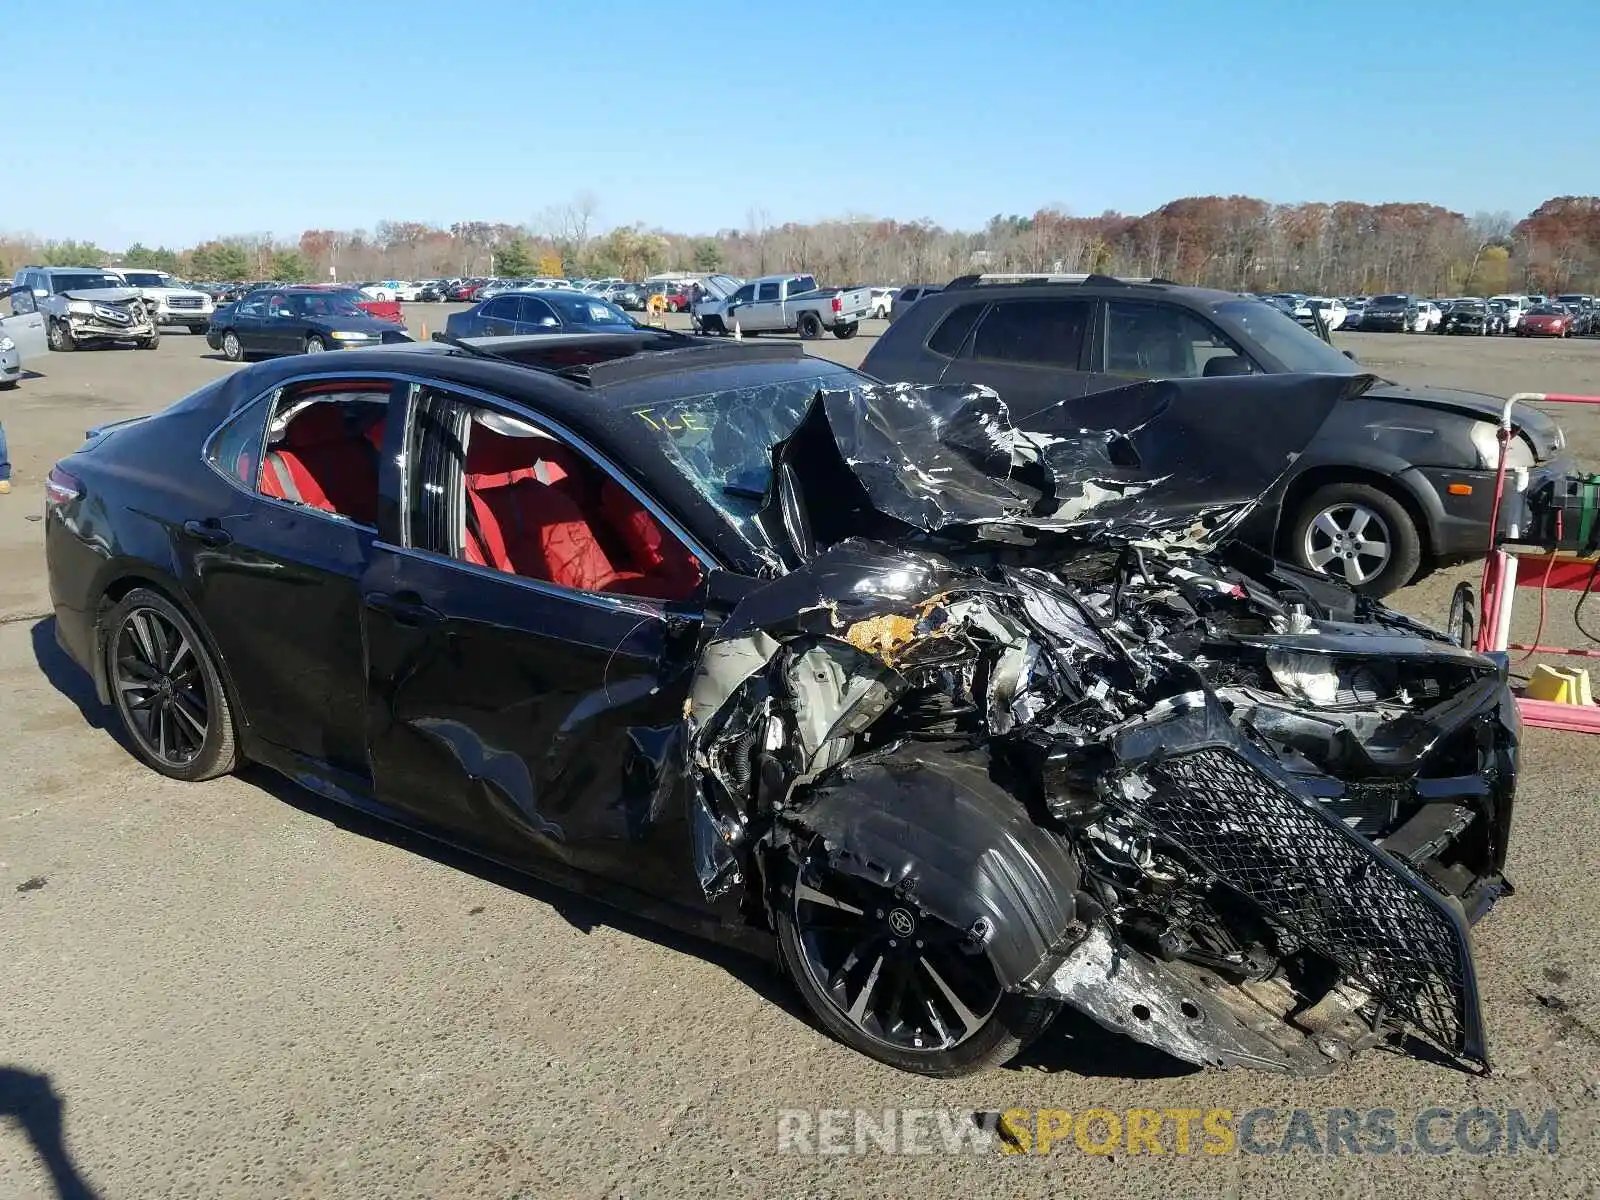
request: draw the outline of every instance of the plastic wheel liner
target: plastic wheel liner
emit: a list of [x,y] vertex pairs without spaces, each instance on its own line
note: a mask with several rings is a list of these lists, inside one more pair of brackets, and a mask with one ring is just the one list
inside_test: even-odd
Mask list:
[[[1467,928],[1510,888],[1502,873],[1514,791],[1518,729],[1502,662],[1468,653],[1435,632],[1339,585],[1220,543],[1352,388],[1351,380],[1272,376],[1139,385],[1103,410],[1140,415],[1131,430],[1059,432],[1063,414],[1047,409],[1020,427],[987,389],[876,388],[819,395],[793,436],[773,449],[774,481],[761,521],[785,570],[709,616],[685,720],[697,870],[710,898],[809,856],[880,887],[914,891],[931,914],[970,934],[1010,990],[1058,996],[1104,1024],[1194,1063],[1319,1074],[1363,1047],[1407,1029],[1467,1063],[1488,1064]],[[1250,451],[1224,456],[1198,425],[1250,420],[1265,407],[1296,414],[1281,445],[1257,436]]]

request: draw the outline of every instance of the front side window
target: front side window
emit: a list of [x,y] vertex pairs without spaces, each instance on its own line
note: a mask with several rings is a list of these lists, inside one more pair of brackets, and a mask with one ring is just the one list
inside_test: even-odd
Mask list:
[[705,568],[639,496],[581,450],[522,415],[498,410],[440,388],[423,388],[418,395],[408,444],[413,479],[406,538],[413,546],[508,575],[581,591],[673,601],[690,599],[699,588]]
[[537,297],[524,296],[519,299],[518,320],[523,323],[543,327],[554,327],[560,323],[551,306],[542,299]]
[[1184,309],[1171,305],[1113,301],[1107,303],[1106,346],[1106,370],[1111,373],[1141,379],[1200,377],[1206,375],[1249,373],[1248,361],[1240,349],[1209,324]]
[[748,284],[736,291],[731,298],[731,301],[735,303],[751,303],[755,294],[755,285]]
[[1036,300],[1011,300],[995,303],[984,316],[975,334],[971,357],[1001,362],[1074,369],[1078,367],[1091,312],[1090,301],[1040,299]]
[[959,306],[949,313],[934,332],[928,343],[929,350],[945,357],[956,357],[960,352],[967,338],[984,307],[981,302]]

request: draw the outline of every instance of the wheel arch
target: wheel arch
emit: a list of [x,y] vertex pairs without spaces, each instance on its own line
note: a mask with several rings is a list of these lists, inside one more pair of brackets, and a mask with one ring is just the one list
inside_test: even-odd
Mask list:
[[1406,476],[1355,465],[1322,464],[1307,468],[1290,482],[1280,504],[1280,513],[1275,540],[1277,552],[1281,555],[1291,553],[1290,539],[1301,506],[1317,489],[1334,484],[1359,484],[1374,487],[1395,499],[1412,519],[1419,541],[1424,565],[1433,558],[1435,539],[1432,513]]
[[106,677],[105,616],[130,593],[141,588],[155,591],[181,611],[200,637],[223,685],[236,722],[241,732],[248,729],[250,722],[228,663],[221,653],[207,624],[187,592],[175,577],[152,564],[139,562],[113,565],[101,586],[94,604],[94,649],[92,674],[98,699],[105,704],[111,703],[109,682]]
[[[956,929],[979,930],[1000,982],[1009,991],[1035,991],[1084,932],[1077,913],[1079,874],[1075,861],[1060,841],[1033,822],[1021,803],[989,778],[986,762],[953,755],[899,750],[843,767],[781,819],[773,839],[774,852],[787,852],[793,862],[819,844],[831,868],[914,898],[930,913]],[[762,882],[783,875],[767,869]]]

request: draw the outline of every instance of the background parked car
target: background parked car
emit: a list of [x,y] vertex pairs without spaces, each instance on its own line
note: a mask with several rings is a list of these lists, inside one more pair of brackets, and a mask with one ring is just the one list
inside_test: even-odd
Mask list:
[[1415,303],[1409,296],[1396,294],[1374,296],[1364,310],[1361,327],[1364,332],[1395,332],[1410,333],[1415,332],[1421,319],[1420,312]]
[[870,314],[873,318],[887,320],[895,297],[900,289],[879,286],[871,288],[871,309]]
[[903,313],[924,296],[939,293],[944,286],[924,284],[904,287],[899,290],[892,300],[888,319],[892,322],[898,320]]
[[1503,332],[1503,313],[1496,311],[1487,301],[1475,299],[1464,299],[1453,302],[1444,314],[1437,331],[1441,334],[1467,334],[1487,336]]
[[1342,328],[1349,311],[1341,299],[1324,297],[1309,297],[1297,305],[1293,315],[1303,325],[1314,319],[1313,314],[1320,313],[1329,332]]
[[[1118,416],[1098,409],[1095,395],[1135,380],[1281,373],[1336,374],[1358,380],[1369,372],[1273,307],[1235,293],[1092,277],[1078,283],[990,284],[970,275],[923,299],[882,334],[863,362],[863,371],[889,382],[991,385],[1017,419],[1053,403],[1066,404],[1083,428],[1117,428]],[[1429,567],[1479,556],[1487,545],[1501,399],[1463,391],[1405,387],[1379,380],[1342,406],[1238,532],[1239,539],[1309,569],[1336,574],[1360,590],[1382,595],[1402,586]],[[1530,467],[1558,462],[1564,442],[1553,419],[1520,406],[1515,416],[1523,437],[1513,444],[1512,464]],[[1390,310],[1402,317],[1416,309],[1402,296]],[[1217,420],[1226,420],[1225,392],[1218,400]]]
[[1573,331],[1573,316],[1563,308],[1553,305],[1540,305],[1527,311],[1516,331],[1517,335],[1523,337],[1551,337],[1566,338],[1571,336]]
[[639,325],[619,307],[599,297],[571,289],[543,289],[506,292],[484,301],[469,310],[452,314],[447,318],[446,333],[453,337],[474,337],[520,334],[589,333],[633,332]]
[[233,362],[253,356],[311,353],[358,348],[412,341],[406,330],[370,315],[353,302],[355,293],[308,286],[259,290],[215,313],[207,333],[208,344]]

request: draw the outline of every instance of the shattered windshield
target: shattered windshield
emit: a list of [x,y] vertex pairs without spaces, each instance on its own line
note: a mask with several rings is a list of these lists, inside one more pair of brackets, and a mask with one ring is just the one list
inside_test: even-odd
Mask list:
[[747,387],[719,390],[632,408],[631,413],[661,442],[666,456],[712,506],[755,546],[765,542],[753,522],[771,474],[771,447],[790,435],[818,390],[850,387],[871,381],[847,368],[817,362],[817,374]]

